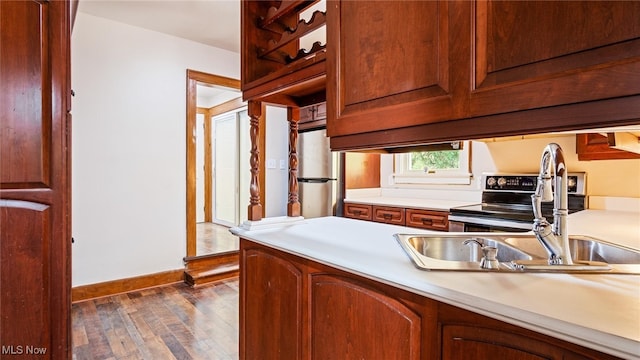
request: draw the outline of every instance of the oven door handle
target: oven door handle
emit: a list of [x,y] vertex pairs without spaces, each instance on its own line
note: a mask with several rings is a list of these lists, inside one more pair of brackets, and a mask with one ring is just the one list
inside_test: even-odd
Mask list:
[[480,225],[487,226],[492,226],[499,227],[520,229],[527,230],[532,230],[533,220],[529,223],[512,221],[500,219],[482,218],[463,216],[450,214],[448,217],[449,222],[457,222]]

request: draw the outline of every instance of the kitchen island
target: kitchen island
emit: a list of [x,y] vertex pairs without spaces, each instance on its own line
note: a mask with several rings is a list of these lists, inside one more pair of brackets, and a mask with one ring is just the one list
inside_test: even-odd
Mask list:
[[[345,320],[363,304],[395,304],[408,310],[391,312],[407,323],[406,335],[418,330],[421,337],[430,339],[428,345],[409,336],[407,340],[408,358],[444,358],[448,350],[446,332],[439,332],[444,326],[437,309],[460,309],[492,319],[549,337],[622,358],[640,358],[640,275],[555,274],[543,273],[466,273],[423,271],[416,269],[393,237],[393,233],[430,233],[423,230],[335,217],[310,219],[284,226],[249,231],[237,227],[231,231],[243,239],[241,243],[241,310],[241,329],[252,329],[246,322],[257,320],[245,311],[276,306],[278,314],[289,312],[300,312],[303,325],[295,322],[289,324],[299,329],[288,329],[298,338],[287,341],[300,343],[293,357],[327,348],[316,341],[305,340],[316,336],[322,328],[308,318],[328,320],[332,307],[339,308],[337,298],[356,301],[345,308]],[[358,289],[357,293],[373,291],[379,301],[369,303],[361,298],[332,294],[328,289],[340,290],[345,288]],[[325,266],[337,270],[334,279],[346,279],[348,274],[363,278],[357,285],[339,286],[327,276],[332,272]],[[269,289],[285,283],[300,288],[299,294],[280,291],[270,294]],[[255,269],[275,274],[262,284],[255,283]],[[622,242],[628,245],[638,241],[639,229],[637,224]],[[327,306],[323,309],[312,302],[314,289],[318,290]],[[394,299],[377,296],[375,284],[381,284]],[[248,339],[255,338],[255,334],[241,334],[241,357]],[[537,348],[546,344],[541,338],[535,338],[530,348]],[[507,327],[504,333],[506,340],[516,329]],[[459,338],[455,333],[460,327],[454,322],[452,341]],[[310,275],[318,276],[321,281],[309,284]],[[355,329],[361,325],[346,324],[346,329]],[[588,213],[583,213],[580,220],[588,222]],[[579,349],[569,349],[574,357],[576,352],[582,356]],[[412,318],[416,312],[420,314],[419,321]],[[307,266],[314,270],[310,272],[301,269]],[[367,316],[376,317],[379,309]],[[333,332],[324,332],[324,339]],[[572,233],[582,233],[574,227]],[[256,284],[263,287],[256,291]],[[353,338],[345,342],[357,342]],[[265,326],[279,326],[273,323]]]

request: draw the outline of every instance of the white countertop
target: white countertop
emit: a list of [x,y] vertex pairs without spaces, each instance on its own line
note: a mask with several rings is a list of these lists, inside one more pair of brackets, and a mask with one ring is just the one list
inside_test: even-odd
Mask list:
[[640,212],[601,210],[593,210],[591,209],[582,211],[569,215],[569,220],[567,225],[569,234],[574,235],[587,235],[634,248],[640,249]]
[[472,205],[480,202],[463,201],[459,200],[442,200],[432,199],[412,198],[380,196],[372,196],[370,197],[344,198],[344,203],[369,204],[383,206],[392,206],[406,208],[410,208],[441,211],[448,211],[454,207]]
[[[231,229],[235,234],[253,241],[425,296],[446,303],[590,348],[624,358],[640,358],[640,275],[517,273],[460,273],[417,270],[393,237],[393,233],[430,233],[430,231],[372,222],[335,217],[326,217],[293,222],[283,226],[250,231],[239,228]],[[586,210],[572,215],[569,222],[570,233],[588,235],[636,247],[640,239],[640,213],[617,214],[595,210]]]

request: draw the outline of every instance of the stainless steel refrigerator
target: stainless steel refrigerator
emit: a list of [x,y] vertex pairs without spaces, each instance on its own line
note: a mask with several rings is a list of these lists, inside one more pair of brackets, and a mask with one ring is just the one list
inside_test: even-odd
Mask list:
[[330,151],[329,140],[326,136],[326,131],[322,129],[299,133],[298,141],[298,172],[299,200],[301,204],[301,215],[306,218],[311,218],[341,214],[341,206],[342,202],[340,172],[340,158],[339,153]]

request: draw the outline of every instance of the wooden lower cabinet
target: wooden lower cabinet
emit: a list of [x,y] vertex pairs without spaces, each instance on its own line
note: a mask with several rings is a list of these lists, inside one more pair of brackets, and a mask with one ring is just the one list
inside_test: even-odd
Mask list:
[[301,359],[302,352],[303,284],[303,271],[299,266],[276,253],[263,248],[253,248],[244,246],[241,250],[241,287],[240,294],[241,298],[240,325],[241,332],[240,345],[240,358],[245,359],[262,359],[266,360],[295,359]]
[[579,359],[619,359],[608,355],[570,343],[509,324],[445,304],[439,304],[438,320],[441,333],[441,359],[497,359],[506,360]]
[[433,211],[418,209],[406,209],[406,226],[442,231],[448,231],[449,227],[448,222],[448,212],[438,211]]
[[399,207],[352,203],[345,202],[344,213],[345,217],[391,224],[439,231],[449,231],[448,215],[448,211],[441,211],[418,209],[405,208]]
[[241,257],[240,286],[240,359],[408,359],[435,359],[437,349],[434,345],[437,338],[436,302],[417,295],[268,248],[243,239],[240,248]]
[[405,225],[405,209],[403,208],[383,206],[375,206],[375,204],[372,208],[372,221],[398,225]]
[[419,299],[397,293],[391,289],[372,285],[348,275],[331,271],[310,275],[311,331],[310,339],[312,359],[423,359],[428,350],[421,347],[423,337],[435,337],[435,328],[427,327],[434,316],[424,318],[430,306]]
[[350,218],[362,220],[372,220],[372,205],[360,204],[349,203],[345,203],[344,208],[344,216]]
[[310,359],[319,360],[332,359],[442,359],[446,360],[469,359],[479,360],[512,359],[617,359],[608,355],[455,307],[409,292],[264,246],[241,238],[240,249],[240,359]]

